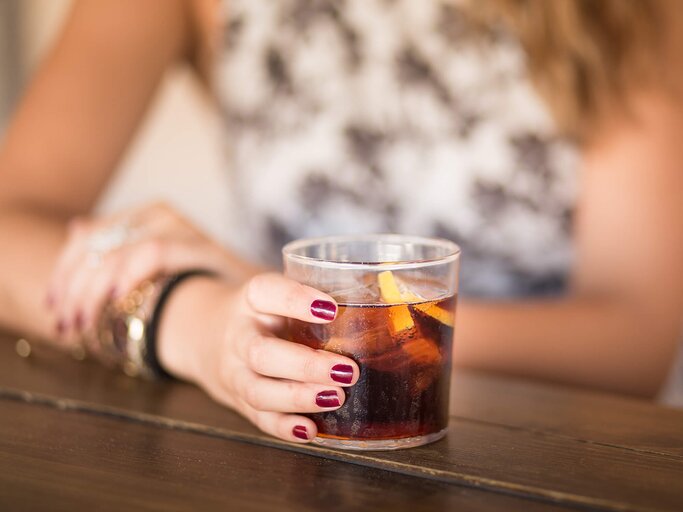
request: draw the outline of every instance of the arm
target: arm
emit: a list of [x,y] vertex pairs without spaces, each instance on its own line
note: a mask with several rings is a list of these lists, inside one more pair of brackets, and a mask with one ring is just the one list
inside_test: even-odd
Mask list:
[[634,101],[635,119],[612,119],[604,125],[601,136],[585,151],[581,179],[581,193],[575,228],[577,259],[569,296],[555,301],[500,304],[463,303],[460,311],[456,337],[455,360],[457,364],[646,396],[654,396],[666,376],[683,329],[683,149],[679,135],[683,132],[683,110],[679,102],[662,94],[650,93]]
[[[66,279],[50,316],[44,300],[56,260],[76,246],[83,249],[82,239],[116,219],[81,219],[66,230],[66,219],[88,213],[134,131],[166,67],[185,56],[196,42],[185,22],[199,15],[185,11],[200,5],[179,0],[81,0],[76,6],[61,41],[41,70],[15,118],[0,156],[0,328],[9,328],[57,343],[73,341],[55,331],[56,320],[73,302],[90,303],[108,269],[117,279],[132,282],[152,276],[155,271],[213,266],[240,267],[246,275],[251,271],[212,242],[170,209],[158,206],[142,208],[156,228],[151,238],[107,255],[108,264],[113,258],[124,266],[118,268],[105,264],[94,270],[76,261]],[[168,371],[198,384],[217,401],[238,411],[263,430],[292,442],[307,442],[316,435],[316,425],[310,418],[291,413],[331,411],[343,405],[345,397],[342,387],[356,383],[359,373],[356,363],[346,357],[288,342],[269,334],[268,328],[284,315],[319,324],[331,319],[316,317],[311,304],[323,300],[336,309],[329,296],[276,275],[260,275],[240,286],[212,278],[194,278],[174,292],[162,318],[159,336],[159,357]]]
[[3,242],[0,254],[0,326],[49,339],[53,336],[54,319],[45,314],[44,303],[48,278],[65,236],[67,219],[90,209],[109,178],[141,119],[166,67],[187,55],[191,43],[184,1],[82,0],[75,5],[61,39],[35,77],[10,126],[0,153],[0,238]]

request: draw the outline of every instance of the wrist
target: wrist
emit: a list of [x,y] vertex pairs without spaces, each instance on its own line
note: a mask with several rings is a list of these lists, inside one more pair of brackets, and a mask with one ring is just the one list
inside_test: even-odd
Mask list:
[[224,323],[223,319],[226,301],[231,292],[230,287],[223,281],[215,277],[205,276],[196,276],[178,285],[168,298],[160,319],[157,342],[157,356],[161,365],[166,371],[179,378],[195,382],[201,370],[200,364],[203,347],[209,344],[217,344],[223,336]]

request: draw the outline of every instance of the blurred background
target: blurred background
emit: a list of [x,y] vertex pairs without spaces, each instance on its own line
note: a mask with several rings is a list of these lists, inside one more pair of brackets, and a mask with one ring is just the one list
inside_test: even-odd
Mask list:
[[[170,201],[217,238],[225,241],[229,215],[227,188],[221,181],[225,179],[222,150],[219,139],[219,123],[188,69],[176,69],[167,76],[135,142],[122,163],[112,186],[101,200],[98,209],[104,213],[153,199],[164,199]],[[0,142],[5,131],[9,117],[24,87],[54,42],[69,11],[71,0],[0,0]]]

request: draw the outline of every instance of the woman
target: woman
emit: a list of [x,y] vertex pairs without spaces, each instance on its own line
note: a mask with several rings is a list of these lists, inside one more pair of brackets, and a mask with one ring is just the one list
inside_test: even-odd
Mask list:
[[[645,396],[655,396],[669,370],[680,333],[683,304],[683,189],[679,53],[680,9],[672,2],[607,1],[491,2],[501,20],[483,14],[487,28],[474,37],[476,23],[458,7],[442,1],[233,0],[222,4],[197,0],[152,1],[77,1],[61,40],[35,78],[8,131],[0,159],[3,186],[0,192],[0,325],[68,347],[87,342],[94,351],[110,341],[123,314],[158,322],[144,344],[154,356],[134,369],[168,373],[193,382],[273,436],[304,443],[316,435],[315,423],[299,413],[336,409],[358,377],[358,365],[344,356],[291,344],[276,336],[284,316],[317,323],[333,321],[337,305],[332,297],[263,270],[278,257],[282,241],[313,234],[358,231],[406,231],[454,237],[464,248],[463,299],[459,311],[455,364]],[[215,243],[166,205],[151,205],[104,219],[89,213],[136,128],[166,68],[178,62],[191,62],[219,98],[232,160],[231,171],[244,233],[236,228],[235,241],[251,248],[250,264]],[[116,309],[127,300],[131,311]]]

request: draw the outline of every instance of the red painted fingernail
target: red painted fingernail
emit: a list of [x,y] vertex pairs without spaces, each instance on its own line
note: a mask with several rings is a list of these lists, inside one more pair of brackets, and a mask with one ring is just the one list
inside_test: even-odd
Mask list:
[[324,408],[338,407],[342,404],[336,390],[329,390],[318,393],[315,400],[317,406]]
[[307,429],[306,427],[301,425],[296,425],[292,430],[293,435],[299,439],[305,440],[309,440]]
[[332,302],[324,300],[314,300],[311,305],[310,310],[313,316],[326,320],[332,320],[336,317],[337,306]]
[[78,311],[75,316],[74,323],[76,329],[79,330],[83,327],[84,323],[84,319],[82,311]]
[[351,384],[353,377],[353,369],[350,365],[344,364],[338,364],[333,366],[330,373],[331,378],[335,381],[340,383],[347,384]]

